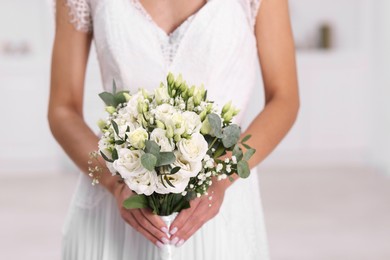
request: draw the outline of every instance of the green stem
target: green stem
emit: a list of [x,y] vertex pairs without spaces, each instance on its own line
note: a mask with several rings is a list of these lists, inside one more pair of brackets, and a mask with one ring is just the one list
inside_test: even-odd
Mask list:
[[209,150],[213,147],[215,143],[218,139],[216,136],[210,145],[208,149]]

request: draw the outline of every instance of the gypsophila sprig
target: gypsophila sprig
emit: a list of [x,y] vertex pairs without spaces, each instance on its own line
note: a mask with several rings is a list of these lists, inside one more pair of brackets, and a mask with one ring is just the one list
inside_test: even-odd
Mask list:
[[[208,194],[209,187],[217,180],[223,180],[236,173],[243,178],[250,176],[248,161],[255,151],[246,142],[251,136],[244,137],[240,142],[241,128],[232,122],[239,111],[229,102],[219,109],[215,103],[207,99],[207,91],[204,86],[188,85],[181,75],[175,78],[173,74],[169,73],[166,81],[153,90],[140,89],[136,92],[118,91],[114,81],[112,93],[104,92],[99,95],[106,104],[107,119],[97,122],[102,133],[99,143],[99,152],[91,154],[91,159],[97,160],[98,154],[104,159],[107,167],[113,175],[120,175],[126,185],[137,194],[127,199],[124,203],[125,208],[136,208],[149,207],[156,214],[164,216],[188,208],[190,200]],[[94,184],[98,183],[102,169],[91,164],[89,170]],[[246,149],[245,154],[241,147]]]

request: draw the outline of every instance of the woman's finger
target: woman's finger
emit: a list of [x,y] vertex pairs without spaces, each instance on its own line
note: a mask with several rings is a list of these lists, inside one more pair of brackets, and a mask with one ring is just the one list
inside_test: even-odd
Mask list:
[[164,246],[163,245],[163,243],[154,236],[151,234],[140,225],[137,221],[133,215],[130,211],[126,210],[127,211],[122,213],[122,218],[133,228],[138,232],[141,234],[151,242],[157,246],[160,247]]
[[198,206],[195,212],[192,214],[190,216],[187,220],[181,227],[178,231],[171,239],[171,244],[175,244],[179,242],[184,239],[185,240],[190,238],[186,236],[194,226],[198,228],[196,230],[202,226],[207,220],[211,218],[213,214],[206,203],[208,201],[202,201]]
[[140,209],[140,211],[142,214],[150,223],[152,225],[159,230],[165,234],[168,233],[168,229],[166,225],[160,217],[152,213],[153,212],[149,209]]
[[[179,247],[184,244],[185,240],[186,241],[196,232],[205,224],[207,220],[205,219],[201,219],[201,218],[196,221],[193,222],[196,222],[192,225],[185,226],[187,227],[181,231],[182,234],[177,234],[178,239],[172,238],[178,241],[176,244],[177,247]],[[188,229],[189,227],[189,231]]]
[[166,234],[162,230],[157,228],[150,223],[148,219],[144,217],[144,216],[139,209],[135,209],[137,210],[132,210],[130,211],[137,222],[145,231],[154,237],[158,240],[164,243],[169,243],[169,240]]
[[181,211],[171,225],[170,230],[170,234],[173,235],[180,230],[183,226],[193,214],[197,208],[201,200],[200,199],[196,199],[190,202],[190,208],[186,209]]

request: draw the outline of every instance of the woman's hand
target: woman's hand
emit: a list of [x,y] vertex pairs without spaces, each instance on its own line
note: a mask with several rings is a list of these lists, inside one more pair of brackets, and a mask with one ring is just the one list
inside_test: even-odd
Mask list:
[[225,192],[227,188],[231,185],[231,181],[227,179],[222,181],[218,181],[214,179],[213,182],[208,191],[208,195],[203,196],[195,199],[190,202],[191,207],[185,210],[181,211],[172,224],[170,229],[171,239],[171,244],[175,245],[179,247],[186,241],[198,230],[208,221],[214,217],[218,214],[223,201]]
[[165,244],[169,244],[169,240],[167,234],[168,230],[165,224],[160,217],[154,214],[148,209],[133,209],[129,210],[123,207],[123,201],[129,197],[134,194],[128,187],[125,183],[118,184],[113,193],[117,201],[118,207],[121,215],[124,220],[131,226],[136,230],[143,235],[155,245],[161,248]]

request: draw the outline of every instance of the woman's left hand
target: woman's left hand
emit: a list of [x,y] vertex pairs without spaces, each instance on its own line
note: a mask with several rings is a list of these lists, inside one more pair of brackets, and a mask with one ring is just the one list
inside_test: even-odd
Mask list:
[[227,188],[231,185],[231,181],[227,179],[222,181],[213,180],[213,183],[210,187],[208,191],[208,195],[204,195],[191,201],[190,204],[191,207],[180,212],[172,224],[170,229],[171,239],[171,244],[179,247],[193,235],[197,230],[201,228],[203,224],[217,215],[219,211],[223,201],[225,192]]

